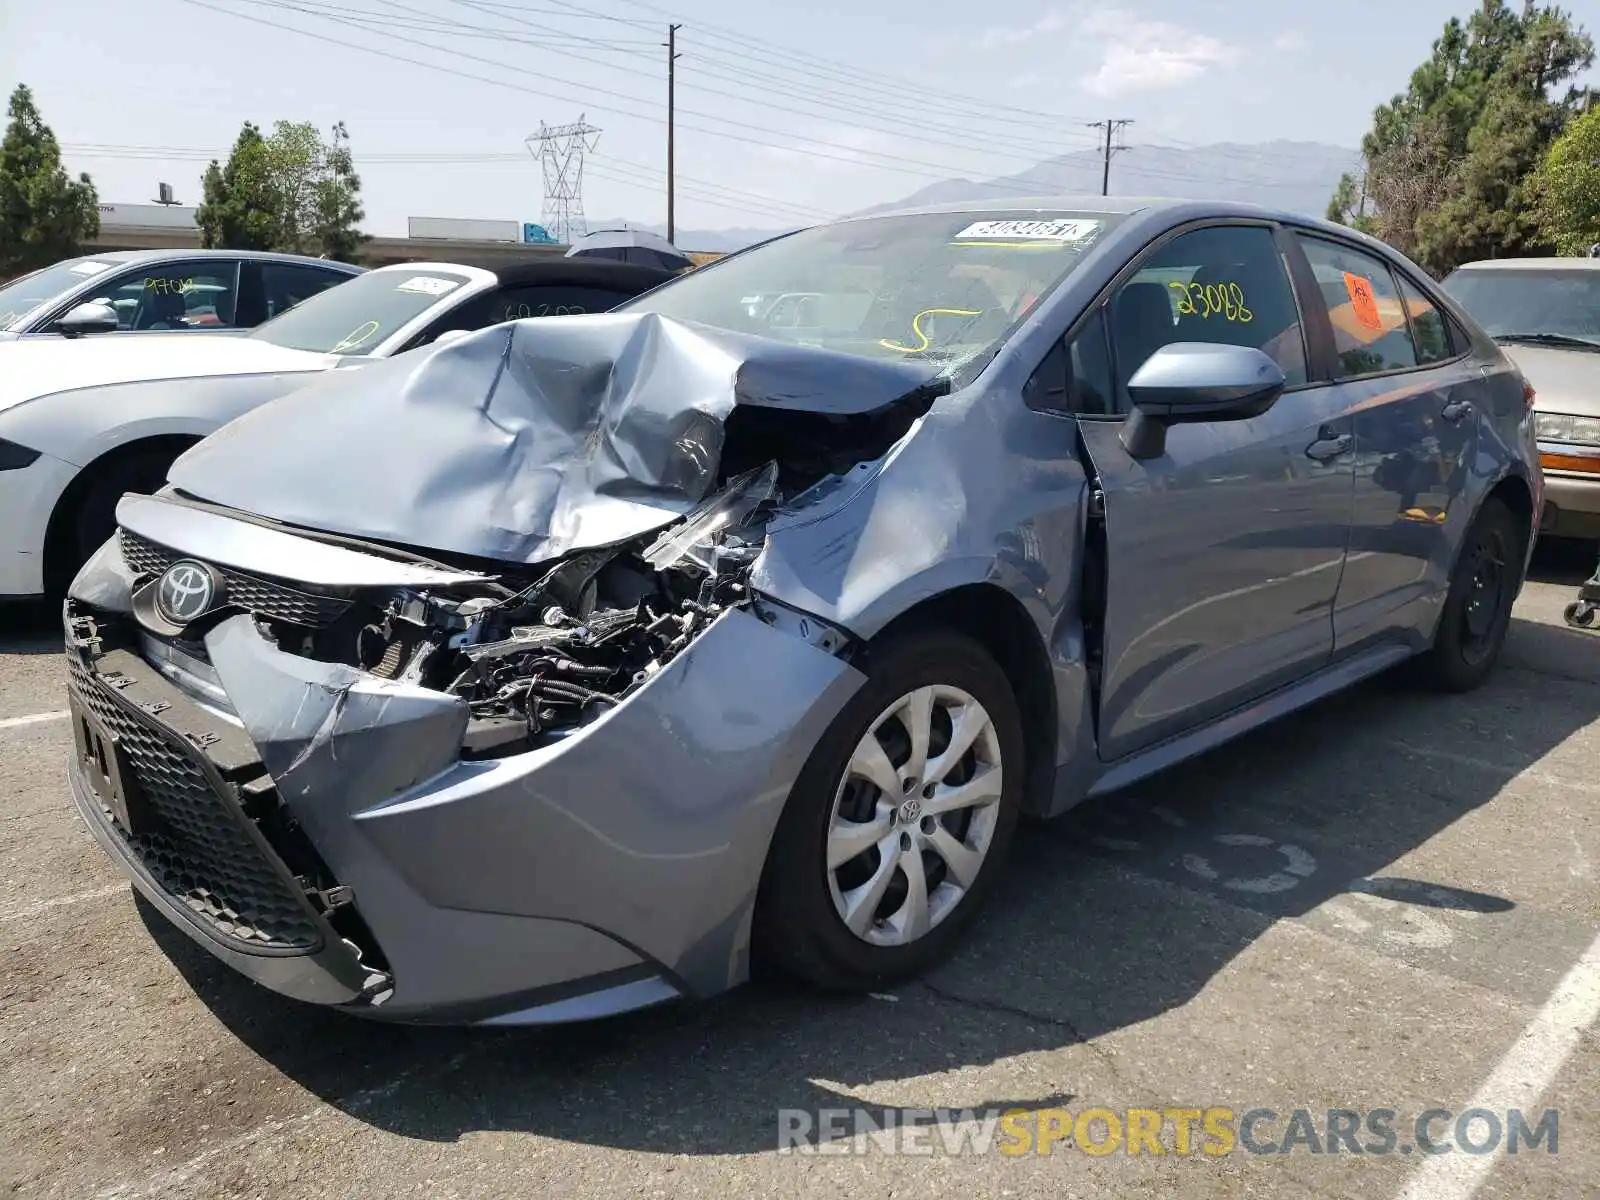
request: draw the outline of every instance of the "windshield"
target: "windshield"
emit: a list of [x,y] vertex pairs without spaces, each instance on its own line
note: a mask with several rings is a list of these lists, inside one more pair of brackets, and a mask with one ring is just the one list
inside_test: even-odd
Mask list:
[[1461,304],[1491,336],[1554,335],[1600,344],[1600,269],[1481,269],[1461,268],[1446,278],[1441,287]]
[[471,280],[465,275],[434,269],[374,270],[316,294],[250,332],[247,336],[292,349],[352,356],[368,355],[405,324],[464,288]]
[[115,263],[104,259],[76,258],[52,265],[12,281],[0,288],[0,330],[9,331],[30,311],[113,267]]
[[740,332],[753,333],[877,359],[929,361],[951,376],[991,356],[1013,324],[1073,269],[1085,252],[1120,217],[1103,214],[1021,211],[926,214],[862,219],[803,230],[686,275],[616,310],[646,312]]

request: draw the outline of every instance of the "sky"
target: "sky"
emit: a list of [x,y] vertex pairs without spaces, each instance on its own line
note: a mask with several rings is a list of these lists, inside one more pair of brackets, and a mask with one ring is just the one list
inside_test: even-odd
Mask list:
[[[810,0],[805,5],[706,0],[82,0],[52,5],[0,0],[0,86],[28,83],[72,170],[91,173],[103,203],[145,203],[168,181],[181,203],[196,204],[206,161],[225,156],[243,121],[345,122],[362,180],[369,233],[403,235],[408,216],[541,220],[545,167],[526,143],[542,127],[585,121],[598,131],[584,160],[582,206],[589,220],[665,220],[667,25],[677,22],[676,220],[679,229],[790,228],[900,198],[940,178],[993,178],[1098,142],[1097,119],[1132,119],[1119,136],[1129,147],[1313,141],[1355,148],[1376,106],[1400,91],[1449,16],[1470,12],[1471,0],[1354,0],[1318,6],[1256,0],[1027,0],[991,6],[942,0]],[[1266,149],[1233,157],[1263,181],[1288,165]]]

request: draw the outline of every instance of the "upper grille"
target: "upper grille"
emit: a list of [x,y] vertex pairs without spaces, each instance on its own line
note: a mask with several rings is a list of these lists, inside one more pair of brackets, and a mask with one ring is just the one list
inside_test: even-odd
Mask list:
[[[311,594],[278,582],[259,578],[225,567],[216,567],[226,583],[228,602],[263,616],[305,628],[318,629],[327,627],[351,608],[353,600],[340,596]],[[138,576],[158,576],[173,562],[185,556],[124,530],[119,532],[121,554],[129,567]]]
[[134,715],[93,678],[93,672],[69,652],[71,686],[78,697],[119,740],[129,767],[160,828],[131,836],[107,817],[107,823],[128,845],[157,883],[224,937],[242,943],[241,949],[309,953],[319,950],[323,940],[309,903],[267,856],[269,851],[234,798],[219,794],[189,748],[173,735]]

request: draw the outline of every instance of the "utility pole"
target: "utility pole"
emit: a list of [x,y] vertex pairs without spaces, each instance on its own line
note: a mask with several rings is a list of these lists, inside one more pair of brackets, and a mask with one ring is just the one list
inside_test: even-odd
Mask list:
[[681,24],[669,24],[668,33],[667,117],[666,237],[669,242],[675,242],[675,92],[676,32],[681,28]]
[[1109,174],[1111,159],[1114,153],[1128,147],[1118,145],[1114,147],[1112,143],[1114,132],[1135,122],[1130,119],[1107,119],[1109,120],[1087,123],[1090,128],[1104,128],[1105,136],[1103,162],[1102,195],[1109,195]]

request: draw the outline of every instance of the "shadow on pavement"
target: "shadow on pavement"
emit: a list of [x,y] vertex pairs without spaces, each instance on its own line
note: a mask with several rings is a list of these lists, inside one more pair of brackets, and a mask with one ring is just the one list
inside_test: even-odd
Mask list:
[[[1056,822],[1022,827],[1005,882],[953,961],[888,998],[823,996],[789,985],[755,984],[716,999],[562,1029],[462,1030],[385,1026],[279,1000],[232,974],[150,912],[148,927],[206,1004],[253,1051],[330,1104],[382,1130],[417,1139],[450,1142],[477,1130],[517,1130],[580,1143],[665,1153],[762,1153],[778,1145],[778,1111],[858,1104],[849,1093],[1063,1047],[1147,1021],[1187,1003],[1277,921],[1304,914],[1353,889],[1431,908],[1512,916],[1512,901],[1395,875],[1390,865],[1496,796],[1510,779],[1600,716],[1600,690],[1506,670],[1471,698],[1418,694],[1385,678],[1323,703],[1121,794],[1084,805]],[[1510,639],[1516,656],[1560,657],[1565,675],[1600,682],[1600,639],[1518,620]],[[1067,1103],[1077,1080],[1051,1080],[1052,1095],[994,1097],[951,1092],[948,1105],[1040,1107]],[[1487,727],[1503,732],[1491,749],[1497,770],[1445,770],[1425,755],[1474,754]]]
[[60,606],[47,601],[25,600],[2,600],[0,604],[0,653],[13,654],[39,654],[60,653],[63,645],[61,626]]

